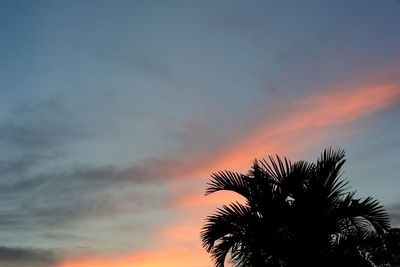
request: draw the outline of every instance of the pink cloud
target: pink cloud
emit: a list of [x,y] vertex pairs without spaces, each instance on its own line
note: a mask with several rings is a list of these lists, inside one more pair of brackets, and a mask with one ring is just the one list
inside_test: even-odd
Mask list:
[[130,255],[119,255],[113,258],[101,257],[76,259],[62,263],[57,267],[111,267],[109,266],[118,267],[130,267],[134,266],[147,267],[204,267],[210,266],[210,261],[202,251],[179,249],[159,249],[161,250],[137,252]]

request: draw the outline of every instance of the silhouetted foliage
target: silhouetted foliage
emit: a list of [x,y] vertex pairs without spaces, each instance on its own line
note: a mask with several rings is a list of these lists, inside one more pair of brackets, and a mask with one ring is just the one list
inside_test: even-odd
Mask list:
[[367,254],[369,259],[377,266],[384,266],[391,267],[400,266],[400,228],[393,228],[383,235],[377,238],[374,243],[361,249]]
[[207,217],[201,232],[201,237],[204,247],[211,255],[216,267],[223,267],[228,253],[233,266],[373,266],[372,259],[374,254],[369,251],[386,236],[390,228],[388,215],[380,204],[372,198],[355,198],[355,191],[349,191],[348,182],[342,179],[342,168],[345,162],[345,154],[343,150],[329,148],[324,150],[317,162],[298,161],[293,163],[286,158],[274,157],[255,161],[252,168],[247,175],[226,171],[213,173],[206,189],[206,195],[223,190],[233,191],[246,198],[246,204],[237,202],[222,206],[213,214]]

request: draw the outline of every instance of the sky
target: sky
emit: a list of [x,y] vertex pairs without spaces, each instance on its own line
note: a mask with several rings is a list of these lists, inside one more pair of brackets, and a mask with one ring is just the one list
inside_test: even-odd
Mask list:
[[239,198],[233,194],[221,193],[205,197],[204,190],[212,172],[229,170],[246,173],[254,159],[277,154],[295,160],[316,160],[323,149],[331,146],[345,149],[347,160],[344,175],[359,197],[371,196],[379,200],[390,214],[393,227],[400,226],[400,156],[400,2],[395,0],[215,1],[127,1],[77,0],[35,1],[1,0],[0,5],[0,166],[0,265],[7,267],[105,267],[200,267],[213,266],[209,255],[202,249],[199,234],[204,218],[222,204]]

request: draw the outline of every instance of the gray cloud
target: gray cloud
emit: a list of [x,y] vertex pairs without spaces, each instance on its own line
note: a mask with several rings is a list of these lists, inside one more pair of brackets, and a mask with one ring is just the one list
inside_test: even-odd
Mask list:
[[133,69],[151,77],[153,79],[155,78],[160,80],[178,90],[191,88],[195,85],[180,77],[172,72],[169,65],[161,62],[156,59],[132,49],[133,45],[129,45],[131,42],[120,36],[105,43],[97,43],[95,47],[90,46],[86,47],[89,54],[102,61],[112,72],[119,71],[131,71]]
[[[106,131],[113,127],[119,132],[124,130],[125,125],[110,125],[108,119],[98,115],[99,106],[93,106],[87,114],[83,102],[72,102],[73,100],[56,97],[36,104],[21,104],[11,112],[9,116],[0,121],[0,147],[4,152],[0,157],[0,238],[9,242],[3,245],[12,247],[44,245],[50,248],[60,248],[66,256],[71,253],[83,253],[89,249],[94,253],[112,248],[116,251],[141,246],[150,239],[149,233],[161,224],[171,219],[173,212],[165,212],[171,203],[169,188],[166,184],[188,170],[192,169],[189,163],[181,162],[182,154],[176,153],[184,149],[184,155],[192,154],[197,150],[190,147],[189,152],[185,150],[192,139],[188,140],[177,137],[177,150],[167,155],[163,153],[154,157],[149,156],[144,159],[136,158],[131,162],[120,162],[113,160],[113,154],[97,159],[94,153],[85,151],[113,137],[114,132]],[[194,127],[183,129],[184,134],[190,135]],[[149,71],[156,71],[150,63],[142,62],[143,65],[149,64]],[[106,115],[114,118],[116,114],[111,111]],[[94,123],[92,117],[98,117]],[[101,150],[107,152],[107,147]],[[89,156],[95,156],[93,161]],[[185,161],[191,158],[186,156]]]
[[[162,209],[169,203],[168,192],[161,185],[171,173],[171,167],[175,162],[171,159],[147,159],[123,166],[112,164],[77,164],[70,161],[59,164],[53,164],[53,160],[69,159],[71,151],[70,146],[94,135],[96,130],[91,125],[83,124],[81,118],[76,117],[76,112],[69,109],[60,98],[55,98],[36,104],[22,104],[13,110],[8,118],[0,122],[0,147],[3,152],[0,156],[0,238],[10,243],[2,245],[21,246],[35,246],[35,244],[46,244],[51,247],[57,247],[60,243],[66,251],[85,251],[78,246],[102,243],[89,241],[99,234],[92,229],[103,229],[101,225],[95,226],[96,221],[104,225],[130,214],[141,214],[136,218],[123,219],[126,224],[136,225],[135,232],[153,227],[157,221],[144,223],[141,215],[150,213],[150,217],[155,216],[156,211]],[[41,251],[33,249],[8,249],[4,247],[0,261],[1,266],[27,266],[23,261],[37,262],[37,266],[48,266],[43,264],[51,263]],[[108,230],[110,235],[114,235],[119,229],[127,226],[122,223]],[[88,222],[93,222],[93,227],[89,230],[85,229]],[[20,257],[19,261],[10,261],[14,257]],[[103,240],[107,238],[105,233],[101,233]],[[91,250],[95,251],[99,248],[94,246]]]
[[3,152],[0,156],[0,172],[2,175],[0,179],[14,175],[21,175],[35,168],[45,161],[56,158],[62,157],[65,153],[64,149],[67,144],[89,136],[87,129],[83,128],[73,116],[68,111],[59,98],[52,98],[36,104],[20,104],[13,110],[9,118],[0,122],[0,148]]
[[64,191],[68,189],[74,190],[79,189],[82,191],[92,190],[104,187],[121,186],[141,186],[161,184],[174,176],[179,177],[179,173],[184,171],[187,167],[185,163],[170,159],[164,159],[148,158],[135,163],[127,167],[117,167],[111,164],[100,166],[83,165],[75,164],[62,169],[53,169],[42,172],[36,175],[25,175],[16,180],[4,181],[0,185],[0,192],[4,195],[18,193],[24,193],[35,190],[60,193],[56,190]]
[[[105,243],[115,244],[116,250],[125,248],[118,246],[121,242],[130,244],[130,249],[137,244],[129,240],[124,240],[125,236],[130,235],[134,232],[142,238],[147,238],[138,233],[151,232],[158,224],[167,220],[165,209],[170,203],[169,193],[163,185],[163,167],[155,165],[143,166],[139,165],[126,168],[120,168],[111,165],[101,166],[87,166],[82,165],[67,167],[63,169],[53,169],[34,176],[27,176],[17,181],[6,183],[0,183],[0,237],[17,246],[43,244],[56,249],[61,241],[63,254],[76,253],[83,253],[89,249],[93,252],[102,251]],[[135,228],[128,230],[127,226]]]
[[55,266],[56,262],[56,257],[54,253],[49,251],[31,248],[18,248],[12,247],[0,246],[0,265],[4,267],[22,266],[43,267],[51,266]]
[[174,88],[178,88],[180,89],[185,88],[185,89],[194,87],[192,86],[194,85],[184,80],[180,79],[169,70],[168,66],[164,65],[153,60],[145,56],[138,53],[131,52],[127,59],[127,63],[135,65],[140,66],[143,71],[149,75],[160,78],[162,80],[166,83],[174,86]]
[[46,155],[43,153],[34,153],[32,154],[29,153],[14,157],[13,157],[6,159],[6,158],[0,161],[0,173],[1,173],[3,177],[9,175],[14,175],[12,174],[20,175],[25,173],[34,167],[40,164],[44,160],[52,158],[50,155]]
[[36,104],[21,103],[13,110],[10,120],[4,121],[0,127],[0,138],[1,142],[15,147],[19,147],[25,149],[41,149],[48,146],[62,145],[64,140],[73,140],[79,136],[84,134],[78,124],[76,119],[73,119],[73,115],[68,112],[68,110],[59,98],[54,97]]
[[[151,193],[158,188],[157,184],[162,183],[161,169],[157,166],[135,166],[124,169],[119,169],[110,165],[97,167],[83,166],[74,166],[69,169],[59,170],[54,170],[31,177],[27,177],[14,182],[0,184],[1,200],[0,207],[11,207],[12,211],[0,213],[0,229],[19,228],[31,228],[37,225],[38,227],[64,224],[79,218],[105,216],[123,211],[127,208],[131,212],[163,207],[167,204],[166,194]],[[129,201],[129,208],[123,205]]]

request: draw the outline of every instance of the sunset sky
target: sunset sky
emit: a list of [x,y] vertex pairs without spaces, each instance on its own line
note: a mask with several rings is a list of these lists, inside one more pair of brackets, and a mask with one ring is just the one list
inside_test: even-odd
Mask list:
[[205,197],[204,190],[211,173],[220,170],[247,172],[253,159],[278,154],[296,160],[315,160],[326,146],[345,148],[347,160],[344,174],[359,197],[371,196],[379,200],[390,214],[393,226],[400,226],[400,2],[395,0],[283,1],[207,1],[37,0],[33,1],[1,0],[0,8],[0,267],[212,267],[210,257],[202,249],[199,234],[204,218],[222,203],[238,198],[231,194],[220,193]]

